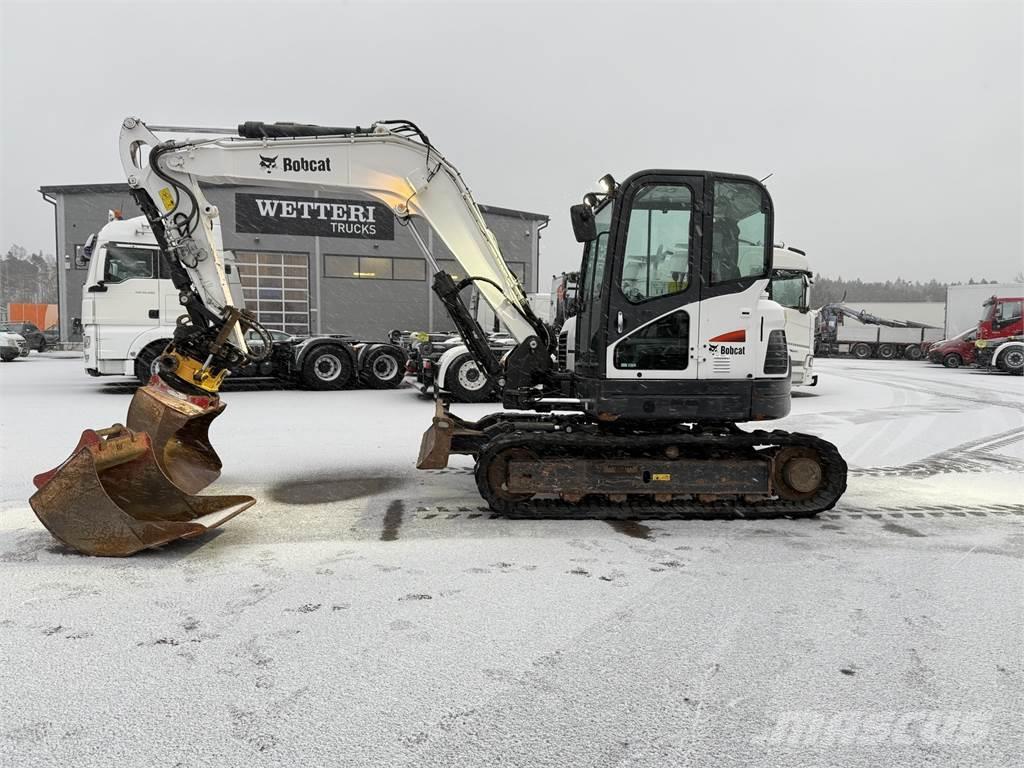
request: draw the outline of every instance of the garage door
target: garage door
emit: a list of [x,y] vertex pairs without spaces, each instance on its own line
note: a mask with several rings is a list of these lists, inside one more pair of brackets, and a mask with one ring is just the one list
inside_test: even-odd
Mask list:
[[296,253],[256,252],[235,251],[235,258],[247,308],[255,312],[259,321],[268,328],[298,335],[307,335],[310,329],[309,316],[309,263],[308,254]]

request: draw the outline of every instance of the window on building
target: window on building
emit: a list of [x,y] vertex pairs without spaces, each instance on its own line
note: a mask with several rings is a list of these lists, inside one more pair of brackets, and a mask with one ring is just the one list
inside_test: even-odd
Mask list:
[[308,255],[300,253],[276,253],[235,251],[235,263],[242,289],[246,307],[256,313],[258,321],[270,329],[296,335],[309,334],[309,294]]
[[358,279],[393,280],[408,280],[421,281],[426,279],[425,262],[421,259],[372,256],[354,256],[327,254],[324,257],[325,276]]
[[399,280],[409,280],[422,281],[426,279],[426,264],[424,260],[420,259],[394,259],[394,279]]

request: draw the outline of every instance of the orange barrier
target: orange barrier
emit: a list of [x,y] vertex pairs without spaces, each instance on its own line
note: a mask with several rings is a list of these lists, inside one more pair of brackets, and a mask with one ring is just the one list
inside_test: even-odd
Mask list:
[[8,322],[29,322],[35,324],[40,330],[44,330],[52,325],[56,324],[58,320],[58,305],[54,304],[30,303],[10,303],[8,307]]

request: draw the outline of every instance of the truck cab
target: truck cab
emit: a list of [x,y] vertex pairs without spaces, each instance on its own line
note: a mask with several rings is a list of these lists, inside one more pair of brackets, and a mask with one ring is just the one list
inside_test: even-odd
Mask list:
[[[88,241],[84,250],[89,263],[83,294],[81,319],[85,370],[91,375],[137,375],[136,363],[140,353],[150,345],[166,344],[182,311],[178,293],[165,269],[155,237],[144,216],[123,220],[113,215],[109,222]],[[239,306],[243,306],[240,285],[231,254],[226,251],[224,259],[232,294]]]
[[785,330],[791,365],[793,386],[814,386],[817,382],[817,376],[813,370],[813,352],[815,321],[814,312],[809,309],[809,295],[813,277],[806,254],[802,251],[793,247],[775,246],[773,252],[773,268],[769,285],[769,293],[772,299],[783,307],[785,318]]
[[977,338],[985,340],[1018,336],[1024,334],[1024,322],[1022,322],[1022,305],[1024,305],[1024,297],[1001,297],[993,296],[983,303],[983,311],[977,330]]

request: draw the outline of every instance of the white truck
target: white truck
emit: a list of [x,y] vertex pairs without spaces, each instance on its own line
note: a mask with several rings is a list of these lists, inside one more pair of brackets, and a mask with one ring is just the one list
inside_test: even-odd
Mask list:
[[815,386],[818,378],[813,369],[815,314],[809,307],[810,287],[813,282],[813,275],[805,252],[791,247],[775,246],[773,252],[773,269],[769,286],[769,293],[772,299],[783,307],[786,322],[785,331],[791,364],[792,386]]
[[[111,217],[107,225],[88,239],[84,251],[89,263],[83,296],[81,320],[85,371],[94,376],[114,375],[133,376],[145,384],[156,370],[157,361],[171,338],[179,317],[183,314],[178,291],[164,271],[156,240],[144,216],[125,220]],[[305,384],[312,389],[339,389],[358,383],[375,388],[396,388],[404,378],[407,356],[400,346],[392,343],[364,341],[342,335],[294,336],[270,329],[274,344],[271,356],[238,372],[241,376],[268,377]],[[225,272],[234,306],[245,307],[239,274],[231,251],[223,251]],[[250,331],[250,347],[264,342]],[[214,238],[220,240],[219,226],[215,226]]]

